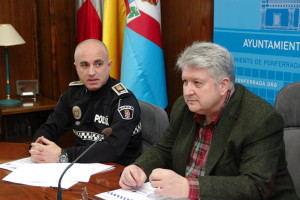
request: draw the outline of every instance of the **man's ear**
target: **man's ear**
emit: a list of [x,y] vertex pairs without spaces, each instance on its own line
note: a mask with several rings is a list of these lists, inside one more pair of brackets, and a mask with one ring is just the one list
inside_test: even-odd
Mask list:
[[230,82],[229,78],[225,77],[226,78],[223,78],[220,84],[221,94],[224,95],[226,94],[230,87]]
[[108,63],[109,70],[111,70],[112,64],[112,60],[109,60]]

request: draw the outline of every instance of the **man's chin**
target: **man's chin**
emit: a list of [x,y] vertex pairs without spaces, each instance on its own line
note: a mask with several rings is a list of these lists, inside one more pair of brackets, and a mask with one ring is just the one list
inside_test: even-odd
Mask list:
[[94,86],[89,86],[86,88],[90,91],[94,91],[100,89],[100,87]]
[[188,107],[191,112],[195,112],[199,110],[199,107],[195,105],[189,104],[188,103]]

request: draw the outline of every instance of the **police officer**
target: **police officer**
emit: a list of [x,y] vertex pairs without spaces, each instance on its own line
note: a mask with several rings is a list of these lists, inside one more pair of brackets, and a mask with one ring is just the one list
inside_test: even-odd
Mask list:
[[[29,151],[31,160],[39,163],[62,162],[70,162],[74,160],[96,140],[101,137],[100,141],[81,158],[78,162],[114,162],[125,165],[133,162],[141,154],[141,133],[140,110],[139,105],[134,95],[119,82],[109,76],[109,74],[112,62],[109,58],[107,47],[100,40],[90,39],[82,42],[76,47],[74,56],[76,68],[80,81],[71,83],[68,90],[62,95],[54,111],[49,117],[47,121],[34,134],[33,142]],[[63,149],[54,143],[71,127],[77,138],[76,146],[69,148]]]

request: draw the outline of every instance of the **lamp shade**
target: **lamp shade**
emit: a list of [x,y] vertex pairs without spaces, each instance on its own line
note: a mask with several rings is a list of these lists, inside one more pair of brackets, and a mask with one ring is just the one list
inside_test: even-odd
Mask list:
[[26,42],[23,39],[11,24],[0,24],[0,46],[10,46],[23,44]]

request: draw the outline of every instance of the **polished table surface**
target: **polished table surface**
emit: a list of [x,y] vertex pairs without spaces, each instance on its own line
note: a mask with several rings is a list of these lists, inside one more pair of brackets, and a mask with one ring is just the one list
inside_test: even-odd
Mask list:
[[0,110],[2,115],[8,115],[26,113],[40,111],[51,110],[55,108],[57,102],[53,100],[42,97],[37,97],[36,101],[35,101],[32,99],[30,99],[22,100],[20,105],[16,106],[0,106]]
[[[113,163],[103,163],[105,164],[114,165],[115,169],[110,171],[96,174],[92,175],[89,182],[87,183],[80,182],[71,187],[69,191],[63,191],[63,199],[68,200],[81,199],[80,192],[78,190],[86,187],[88,194],[89,199],[99,199],[95,195],[106,191],[113,190],[119,188],[118,182],[119,180],[119,176],[124,167],[124,166]],[[56,200],[56,188],[30,186],[7,182],[2,180],[2,179],[11,172],[0,168],[0,200],[4,199],[9,200],[31,199],[36,200]],[[0,142],[0,163],[3,163],[27,157],[29,156],[28,149],[29,151],[29,144],[19,143],[12,143]]]

